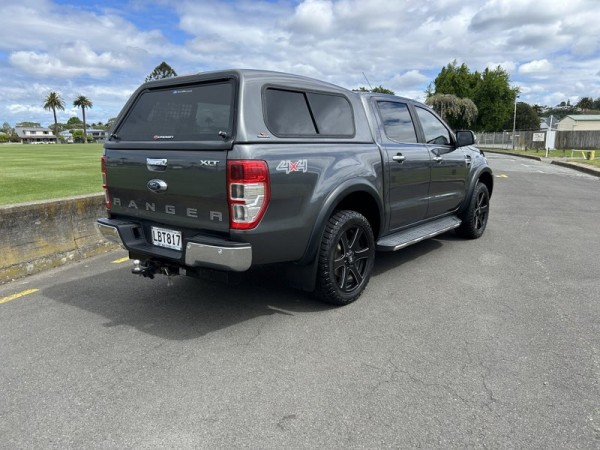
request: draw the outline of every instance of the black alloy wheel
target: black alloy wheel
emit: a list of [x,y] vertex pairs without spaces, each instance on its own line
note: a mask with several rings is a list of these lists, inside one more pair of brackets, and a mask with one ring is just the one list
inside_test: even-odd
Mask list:
[[490,206],[490,198],[488,189],[486,185],[478,181],[467,209],[461,217],[463,222],[457,230],[457,232],[460,236],[471,239],[475,239],[481,237],[485,230],[488,221]]
[[375,251],[375,245],[373,233],[370,225],[366,218],[357,212],[353,211],[338,211],[330,219],[326,227],[320,249],[318,275],[316,292],[318,297],[326,302],[338,305],[344,305],[355,301],[362,293],[369,281],[373,267]]

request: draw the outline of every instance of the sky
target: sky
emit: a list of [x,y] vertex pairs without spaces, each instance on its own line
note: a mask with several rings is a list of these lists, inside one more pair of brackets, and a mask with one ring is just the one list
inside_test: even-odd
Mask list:
[[600,0],[203,0],[0,0],[0,123],[38,122],[45,126],[53,123],[52,113],[43,109],[44,98],[52,91],[59,93],[66,103],[65,111],[58,112],[58,121],[63,122],[82,113],[72,105],[76,96],[85,95],[94,105],[86,113],[87,123],[104,122],[117,115],[129,96],[158,64],[165,61],[180,75],[220,69],[247,68],[275,70],[313,77],[351,89],[363,86],[384,86],[403,96],[424,100],[425,92],[442,68],[454,60],[467,65],[472,72],[500,66],[508,72],[512,85],[520,90],[520,102],[550,106],[569,100],[573,105],[582,97],[600,98]]

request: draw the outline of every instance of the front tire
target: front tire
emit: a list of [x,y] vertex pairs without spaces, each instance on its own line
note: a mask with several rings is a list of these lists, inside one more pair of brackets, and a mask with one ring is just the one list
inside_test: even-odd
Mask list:
[[488,188],[485,184],[478,182],[475,188],[468,207],[461,217],[462,223],[457,230],[457,234],[462,237],[470,239],[476,239],[481,237],[486,227],[489,215],[490,199]]
[[374,236],[370,224],[364,216],[355,211],[343,210],[332,215],[326,226],[321,243],[318,259],[317,281],[315,293],[318,298],[325,302],[337,305],[344,305],[354,302],[361,295],[369,281],[373,268],[375,253],[375,245]]

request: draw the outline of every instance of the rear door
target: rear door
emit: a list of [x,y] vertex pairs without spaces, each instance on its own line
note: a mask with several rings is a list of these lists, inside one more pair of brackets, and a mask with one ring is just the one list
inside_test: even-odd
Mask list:
[[160,87],[141,91],[105,145],[108,193],[111,203],[111,216],[135,218],[177,228],[219,231],[229,231],[229,219],[226,186],[227,150],[231,148],[234,125],[234,111],[236,83],[229,79],[179,86]]
[[387,200],[389,207],[389,230],[391,231],[423,220],[427,213],[430,176],[430,154],[426,146],[418,141],[415,127],[407,104],[399,101],[391,100],[380,100],[375,103],[382,125],[383,131],[381,139],[384,151]]

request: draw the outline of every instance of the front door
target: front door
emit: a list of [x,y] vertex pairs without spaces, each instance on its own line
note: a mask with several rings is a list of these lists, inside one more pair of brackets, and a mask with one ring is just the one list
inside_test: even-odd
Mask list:
[[462,149],[456,147],[454,139],[445,125],[433,114],[424,108],[416,107],[416,111],[420,121],[431,158],[431,180],[429,194],[429,207],[427,213],[428,218],[439,216],[456,210],[461,204],[464,198],[470,163],[466,154]]

